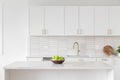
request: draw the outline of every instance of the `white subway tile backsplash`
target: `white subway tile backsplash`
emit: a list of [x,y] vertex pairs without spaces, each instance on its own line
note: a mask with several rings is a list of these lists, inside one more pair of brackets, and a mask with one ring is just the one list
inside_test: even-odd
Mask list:
[[80,55],[83,56],[97,57],[101,57],[106,55],[103,52],[103,48],[105,45],[109,45],[113,46],[114,49],[117,49],[117,45],[118,47],[120,44],[120,37],[106,37],[108,36],[104,37],[100,36],[97,37],[97,36],[92,37],[88,36],[90,37],[85,37],[81,36],[81,37],[76,36],[76,37],[71,36],[65,37],[60,36],[62,37],[53,36],[55,37],[50,36],[52,37],[31,37],[30,40],[30,56],[47,56],[51,55],[49,56],[56,55],[75,55],[77,54],[75,50],[73,50],[73,44],[74,42],[78,42],[80,46]]
[[105,44],[106,45],[108,45],[115,46],[114,37],[106,37],[104,38]]
[[95,55],[98,56],[104,56],[103,49],[103,48],[105,45],[104,37],[96,37],[95,40]]

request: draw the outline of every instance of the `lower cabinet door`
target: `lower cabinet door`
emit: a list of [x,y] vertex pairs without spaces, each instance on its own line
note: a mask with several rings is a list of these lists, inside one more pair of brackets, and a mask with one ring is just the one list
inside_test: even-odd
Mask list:
[[114,70],[114,80],[120,80],[120,65],[118,66],[116,66]]

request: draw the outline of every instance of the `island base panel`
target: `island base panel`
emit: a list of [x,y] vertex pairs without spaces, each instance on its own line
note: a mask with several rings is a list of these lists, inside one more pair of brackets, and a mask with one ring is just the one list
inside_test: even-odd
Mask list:
[[5,80],[113,80],[112,77],[113,79],[112,72],[114,71],[108,70],[6,70],[5,73]]

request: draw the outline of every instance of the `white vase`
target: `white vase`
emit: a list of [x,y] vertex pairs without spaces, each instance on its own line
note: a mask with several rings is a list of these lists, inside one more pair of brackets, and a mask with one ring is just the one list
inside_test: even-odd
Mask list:
[[116,54],[120,57],[120,53]]

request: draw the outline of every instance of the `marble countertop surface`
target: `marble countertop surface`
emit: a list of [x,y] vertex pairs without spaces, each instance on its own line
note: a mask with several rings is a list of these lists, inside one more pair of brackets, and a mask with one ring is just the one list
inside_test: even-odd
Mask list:
[[113,66],[112,66],[108,64],[103,62],[91,61],[76,61],[72,62],[66,61],[62,64],[55,64],[50,61],[18,61],[20,62],[15,62],[4,67],[5,70],[16,69],[50,69],[54,70],[65,69],[113,69]]

